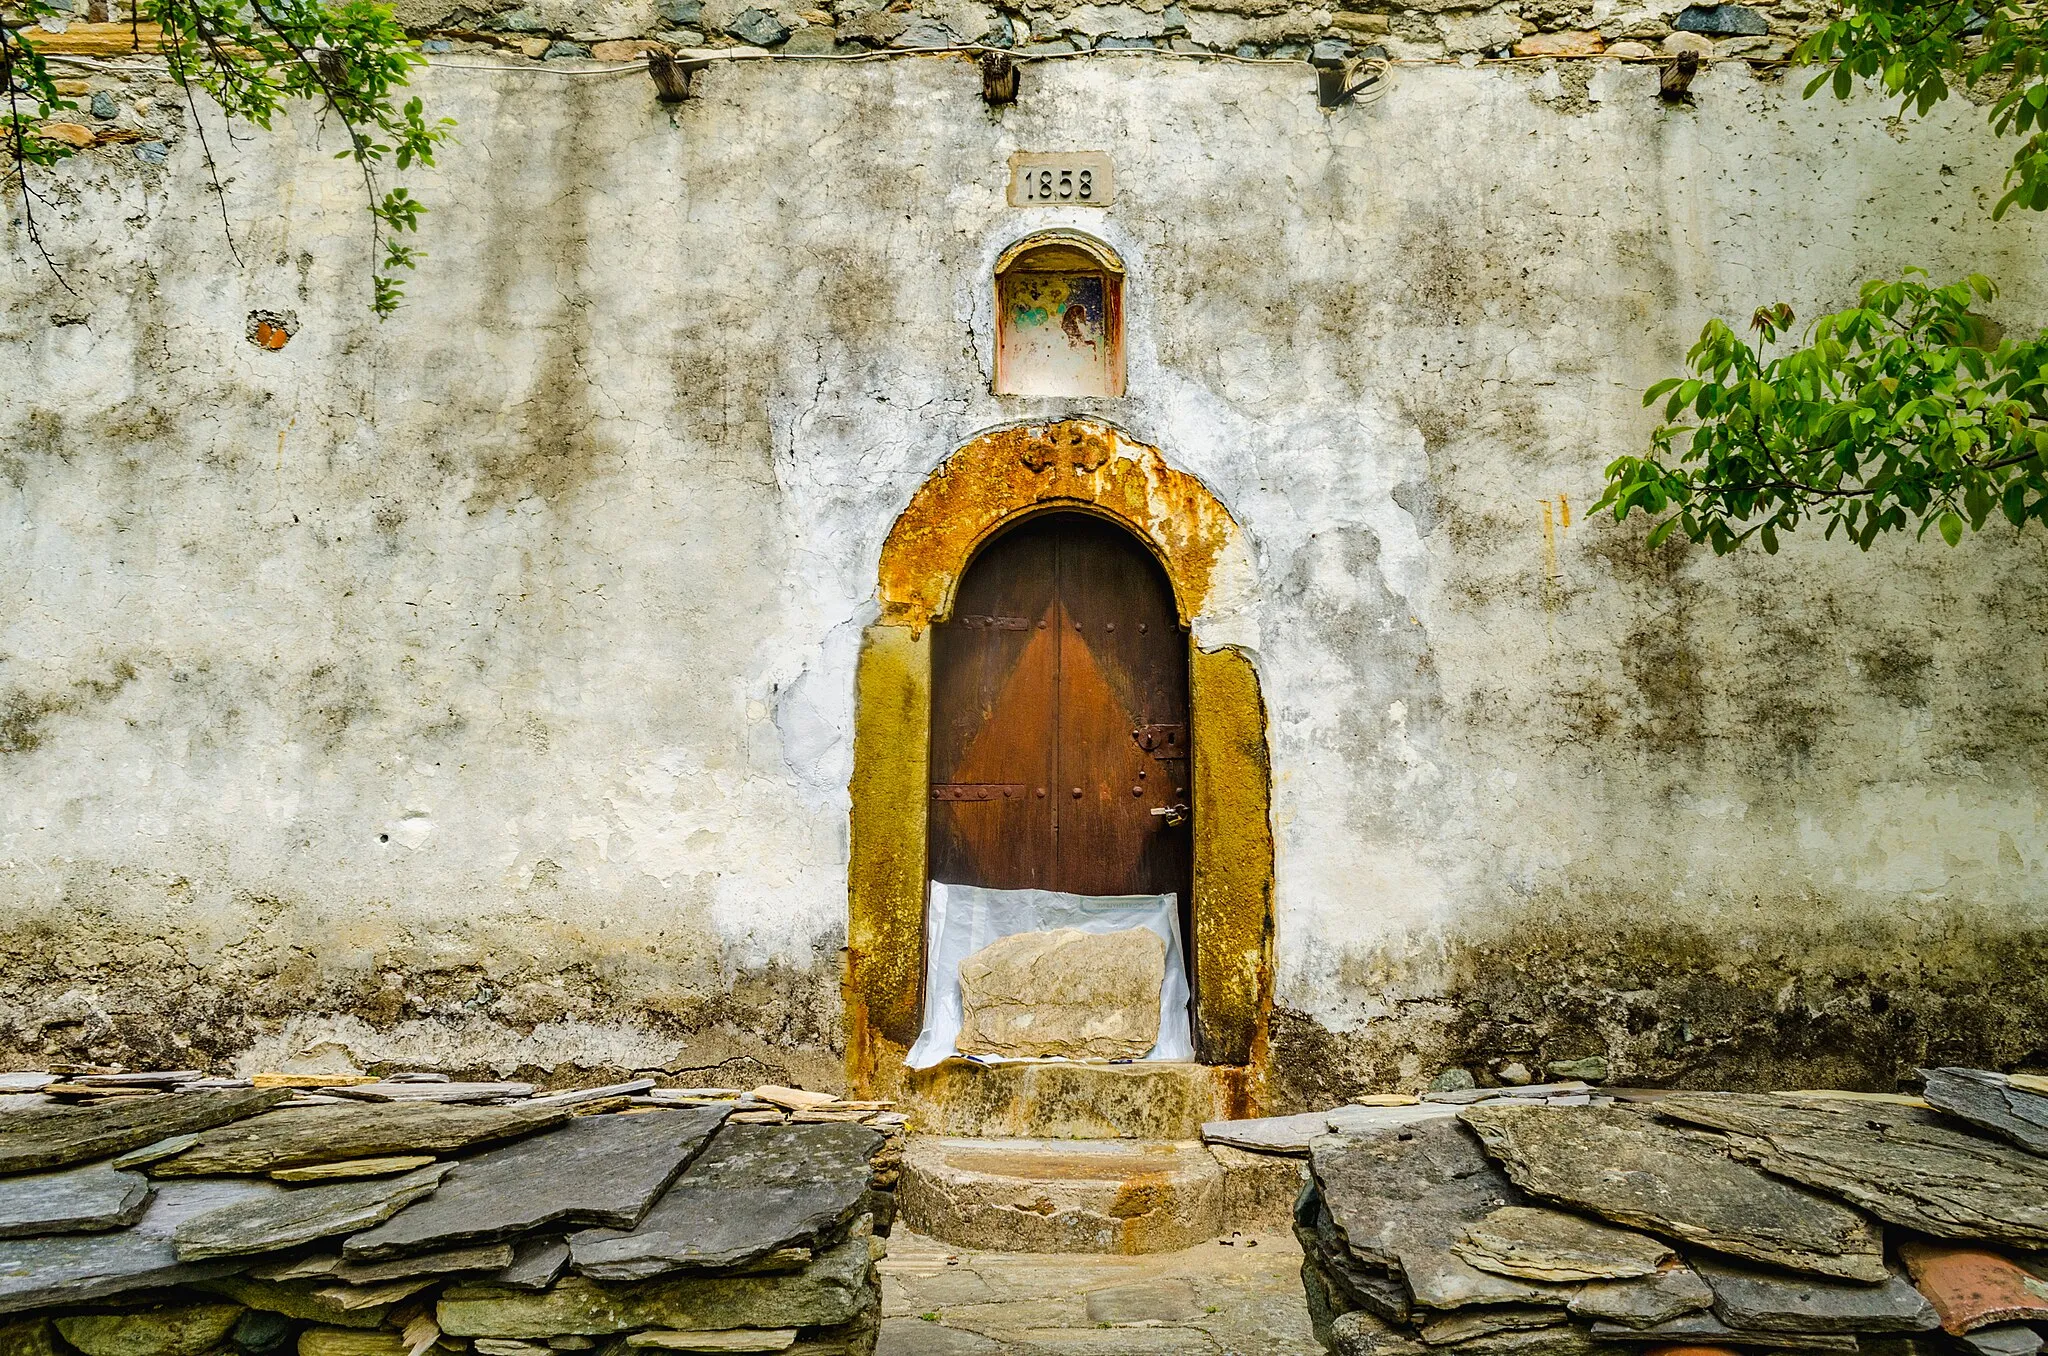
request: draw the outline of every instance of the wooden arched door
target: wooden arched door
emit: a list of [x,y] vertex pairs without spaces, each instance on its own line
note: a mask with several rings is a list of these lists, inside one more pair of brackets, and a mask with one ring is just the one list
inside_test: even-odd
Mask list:
[[1109,521],[1083,513],[1055,513],[1028,519],[981,550],[960,582],[951,617],[934,628],[931,745],[930,862],[934,880],[1000,888],[1036,887],[1096,895],[1175,893],[1187,940],[1192,856],[1187,644],[1164,571],[1137,539]]

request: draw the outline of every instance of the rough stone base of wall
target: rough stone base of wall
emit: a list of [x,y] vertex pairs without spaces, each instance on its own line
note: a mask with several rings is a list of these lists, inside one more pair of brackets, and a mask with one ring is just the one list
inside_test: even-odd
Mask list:
[[200,945],[174,931],[156,935],[79,920],[68,934],[31,926],[0,930],[0,1069],[60,1065],[346,1073],[431,1069],[464,1078],[522,1080],[545,1086],[572,1086],[648,1075],[684,1085],[842,1087],[844,1054],[836,956],[727,974],[703,965],[647,966],[625,975],[602,957],[577,957],[560,965],[481,940],[465,944],[459,963],[421,965],[399,954],[378,955],[366,967],[321,965],[302,944],[278,943],[259,925],[245,941],[203,962],[192,958]]
[[1826,1088],[1897,1091],[1923,1066],[1962,1065],[2010,1070],[2048,1065],[2048,930],[1972,927],[1952,916],[1943,928],[1914,934],[1903,920],[1894,927],[1762,927],[1738,944],[1676,924],[1611,931],[1561,924],[1549,933],[1531,930],[1454,950],[1445,960],[1449,981],[1438,995],[1388,1002],[1389,1016],[1340,1032],[1283,1005],[1272,1015],[1268,1104],[1275,1112],[1328,1107],[1372,1091],[1419,1090],[1462,1069],[1483,1085],[1545,1075],[1589,1076],[1615,1085],[1740,1090]]

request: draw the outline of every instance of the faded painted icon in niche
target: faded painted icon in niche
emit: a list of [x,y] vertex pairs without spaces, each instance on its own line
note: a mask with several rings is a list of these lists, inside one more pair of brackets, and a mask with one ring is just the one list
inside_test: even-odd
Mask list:
[[1122,315],[1123,266],[1108,247],[1078,232],[1054,231],[1031,236],[1006,252],[997,269],[997,394],[1117,396],[1123,394]]

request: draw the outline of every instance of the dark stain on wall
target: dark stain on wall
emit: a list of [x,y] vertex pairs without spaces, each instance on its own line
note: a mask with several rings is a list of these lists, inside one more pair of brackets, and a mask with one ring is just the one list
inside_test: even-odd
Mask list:
[[27,754],[41,747],[47,736],[47,722],[59,714],[78,713],[111,700],[138,675],[131,661],[122,658],[111,665],[106,677],[82,677],[62,689],[34,691],[16,687],[0,694],[0,754]]
[[[677,1043],[680,1054],[667,1073],[724,1085],[805,1079],[816,1086],[819,1069],[836,1069],[843,1055],[836,948],[822,943],[803,964],[776,963],[733,971],[678,962],[672,984],[651,986],[628,977],[613,957],[509,956],[495,948],[491,965],[423,958],[402,930],[357,964],[339,962],[322,939],[334,929],[308,901],[244,893],[232,900],[239,940],[201,961],[184,947],[165,945],[170,925],[147,917],[125,925],[101,908],[101,899],[155,894],[174,915],[205,893],[178,876],[78,872],[67,885],[61,907],[24,918],[0,938],[0,1067],[47,1067],[51,1062],[118,1064],[142,1068],[223,1067],[294,1017],[354,1018],[378,1033],[413,1023],[462,1034],[465,1051],[504,1051],[546,1023],[587,1023]],[[608,1074],[634,1073],[596,1052],[587,1063],[519,1071],[543,1083],[588,1082]],[[458,1062],[441,1066],[450,1074],[497,1078],[503,1070]],[[370,1072],[394,1072],[399,1064],[371,1062]]]
[[[1911,1086],[1916,1067],[1955,1064],[2010,1070],[2048,1068],[2048,928],[2001,926],[1992,910],[1916,932],[1902,921],[1796,924],[1787,919],[1813,907],[1805,901],[1757,902],[1758,928],[1745,936],[1728,926],[1711,931],[1672,918],[1668,901],[1633,906],[1636,919],[1663,913],[1667,921],[1608,924],[1562,912],[1492,940],[1459,944],[1446,959],[1450,980],[1442,995],[1393,1005],[1393,1013],[1354,1032],[1334,1033],[1300,1012],[1279,1008],[1273,1017],[1273,1099],[1282,1111],[1334,1105],[1365,1091],[1412,1090],[1445,1068],[1466,1067],[1483,1083],[1497,1083],[1500,1066],[1518,1061],[1539,1074],[1548,1061],[1602,1056],[1615,1085],[1750,1090],[1820,1087],[1889,1091]],[[1400,1060],[1411,1053],[1422,1060],[1416,1077],[1403,1079]]]

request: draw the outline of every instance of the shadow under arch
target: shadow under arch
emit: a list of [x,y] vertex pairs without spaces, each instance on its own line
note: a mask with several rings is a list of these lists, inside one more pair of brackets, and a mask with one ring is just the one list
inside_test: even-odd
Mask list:
[[1191,625],[1249,591],[1250,553],[1241,528],[1204,484],[1108,424],[1078,419],[998,429],[969,440],[929,474],[896,520],[882,548],[878,570],[880,615],[865,633],[856,675],[845,997],[849,1081],[867,1095],[890,1094],[903,1083],[902,1058],[920,1028],[927,864],[928,763],[932,696],[930,626],[948,615],[959,580],[982,545],[1022,518],[1054,510],[1079,510],[1109,519],[1138,537],[1165,569],[1182,622],[1190,625],[1189,666],[1194,818],[1193,944],[1197,1057],[1205,1064],[1248,1067],[1263,1059],[1271,986],[1273,850],[1265,711],[1252,658],[1236,646],[1204,648]]

